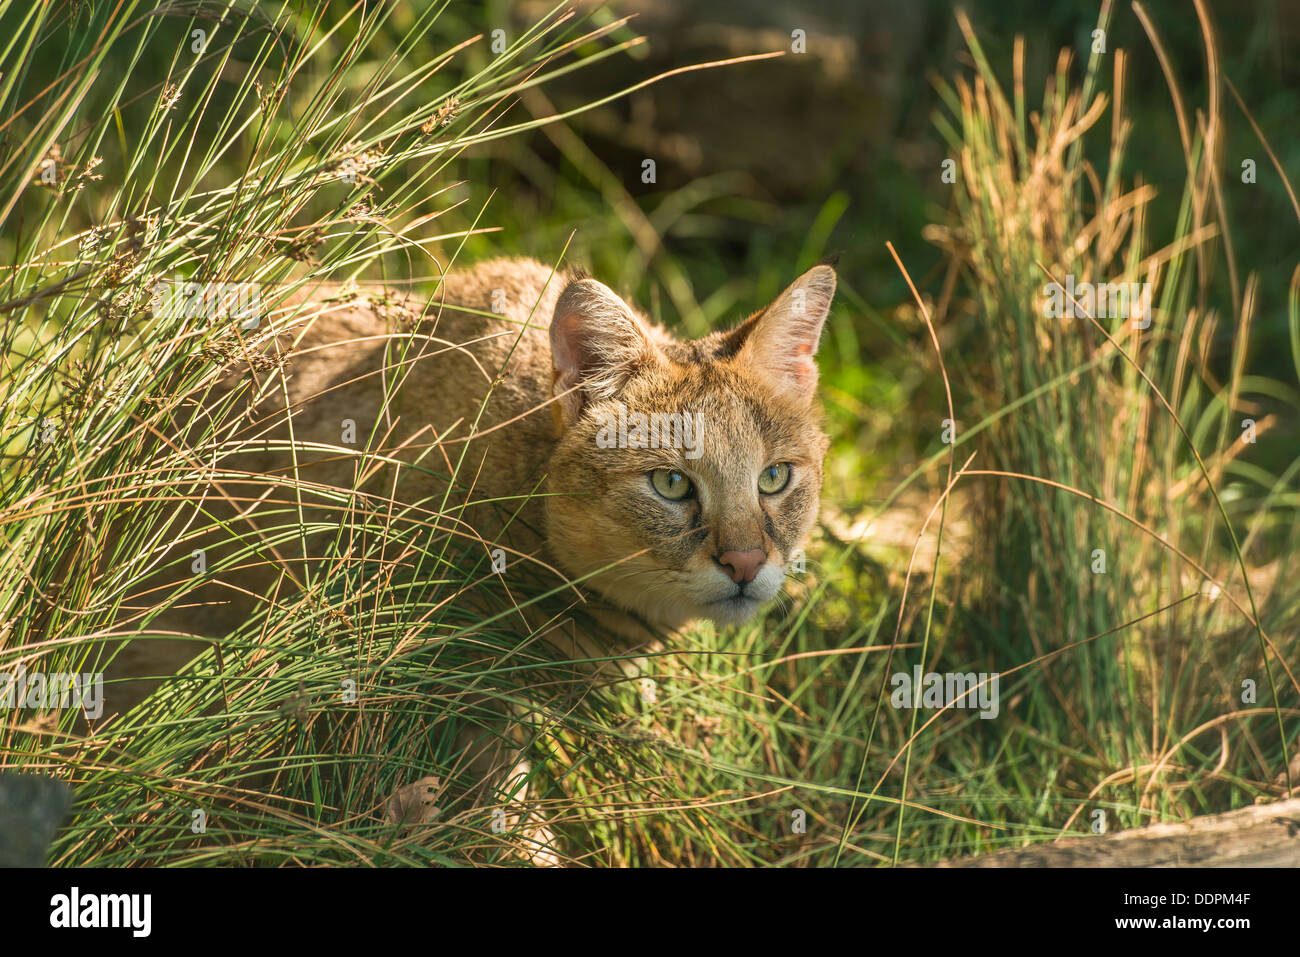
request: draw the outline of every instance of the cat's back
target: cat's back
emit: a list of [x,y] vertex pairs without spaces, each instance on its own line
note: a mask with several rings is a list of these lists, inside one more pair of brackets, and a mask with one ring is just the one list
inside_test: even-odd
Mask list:
[[[388,531],[409,536],[411,522],[464,543],[499,543],[518,555],[540,554],[544,539],[540,500],[524,501],[540,483],[557,434],[550,409],[551,369],[548,329],[565,277],[532,260],[497,259],[448,275],[429,302],[389,290],[362,292],[332,284],[307,285],[278,303],[247,352],[229,362],[210,391],[196,398],[177,435],[190,461],[210,464],[210,490],[175,520],[168,533],[174,543],[160,559],[160,581],[175,578],[167,562],[187,562],[197,548],[215,565],[239,542],[242,549],[266,534],[268,543],[234,566],[227,563],[154,621],[154,628],[213,637],[227,635],[273,595],[293,602],[293,582],[312,580],[337,563],[323,560],[357,537],[339,530],[350,521],[371,525],[403,515]],[[122,679],[171,672],[199,649],[190,640],[131,642],[120,652],[111,673]],[[116,696],[122,710],[149,691],[154,682],[133,681]],[[141,586],[146,595],[159,583],[149,580]],[[286,522],[302,527],[286,536]]]
[[[550,406],[552,380],[548,328],[564,276],[533,260],[497,259],[447,275],[430,301],[387,291],[363,293],[323,284],[297,290],[269,318],[277,332],[263,346],[281,357],[275,368],[250,380],[248,366],[231,372],[221,390],[239,387],[249,390],[249,400],[238,404],[217,456],[246,501],[266,492],[264,476],[279,477],[274,499],[300,496],[285,481],[308,491],[302,514],[318,528],[337,526],[336,490],[359,490],[371,507],[390,501],[418,506],[432,523],[443,508],[454,508],[472,534],[490,536],[508,527],[501,544],[532,553],[542,542],[539,500],[524,501],[540,484],[558,432]],[[272,508],[258,504],[246,517],[259,526]]]
[[[389,396],[400,402],[465,412],[475,409],[489,391],[503,390],[502,400],[546,400],[550,387],[549,325],[565,276],[532,259],[493,259],[461,271],[449,271],[428,301],[390,289],[349,293],[334,285],[309,286],[290,296],[278,312],[289,320],[279,346],[290,358],[287,369],[291,392],[299,404],[327,394],[343,373],[385,381],[378,387],[405,375],[399,394]],[[404,374],[418,367],[419,375]]]

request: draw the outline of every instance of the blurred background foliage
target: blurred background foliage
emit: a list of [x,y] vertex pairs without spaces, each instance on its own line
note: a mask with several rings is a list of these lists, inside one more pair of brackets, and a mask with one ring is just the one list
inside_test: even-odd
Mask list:
[[[753,0],[619,0],[575,5],[593,27],[631,16],[626,26],[576,52],[586,56],[642,36],[642,42],[502,104],[495,126],[578,109],[658,74],[698,62],[782,50],[782,57],[674,76],[556,123],[469,148],[443,176],[448,189],[430,209],[463,203],[437,220],[438,231],[493,227],[463,242],[461,259],[523,254],[554,262],[562,250],[666,323],[694,334],[738,321],[828,252],[842,253],[840,314],[823,351],[828,412],[842,446],[831,467],[829,495],[850,510],[886,482],[933,440],[934,428],[906,412],[916,390],[931,390],[921,404],[935,405],[939,383],[918,367],[930,364],[925,332],[883,243],[892,240],[922,291],[938,280],[944,253],[921,238],[925,225],[943,218],[951,199],[940,168],[949,151],[934,122],[941,105],[934,83],[969,61],[949,3],[938,0],[829,0],[815,4]],[[1288,279],[1300,246],[1285,189],[1234,102],[1226,102],[1225,162],[1231,170],[1253,157],[1259,170],[1254,186],[1233,182],[1224,197],[1230,221],[1250,224],[1233,237],[1238,259],[1262,274],[1251,371],[1270,377],[1290,374],[1285,316]],[[556,7],[547,0],[499,0],[481,3],[399,3],[344,78],[346,88],[360,94],[374,64],[398,55],[432,62],[477,35],[411,94],[436,106],[457,83],[490,65],[494,29],[510,42]],[[1300,39],[1300,8],[1278,0],[1258,0],[1246,6],[1211,3],[1223,72],[1239,90],[1292,181],[1300,172],[1300,66],[1292,53]],[[1153,185],[1159,196],[1147,209],[1152,234],[1171,235],[1187,170],[1168,87],[1140,24],[1127,4],[1117,5],[1106,48],[1132,51],[1124,108],[1136,127],[1119,175]],[[1062,48],[1076,51],[1075,75],[1086,63],[1099,6],[1091,0],[975,0],[964,5],[1005,88],[1010,88],[1012,38],[1025,35],[1025,75],[1035,98]],[[1206,102],[1207,70],[1199,25],[1189,2],[1149,3],[1188,105]],[[302,22],[321,17],[322,50],[295,86],[309,91],[357,26],[348,2],[303,5]],[[126,77],[119,130],[135,129],[149,118],[159,78],[138,70]],[[203,185],[222,186],[240,177],[250,135],[212,130],[232,142]],[[23,82],[41,88],[65,71],[57,32],[50,33]],[[222,118],[252,65],[235,55],[220,65],[232,82],[217,88],[204,113]],[[1264,437],[1254,454],[1273,467],[1297,444],[1293,420]],[[385,274],[437,276],[435,264],[393,253],[384,261]],[[102,220],[95,190],[85,190],[78,205],[86,228]],[[183,49],[188,25],[172,15],[158,34]],[[403,46],[415,23],[438,13],[413,50]],[[94,5],[73,2],[74,21],[88,29]],[[1092,137],[1089,157],[1104,169],[1106,141]],[[86,108],[114,93],[101,84],[86,91]],[[806,53],[791,53],[794,30],[806,32]],[[1218,359],[1226,363],[1231,329],[1222,327]],[[275,81],[274,59],[260,66],[268,91]],[[99,174],[115,175],[110,142]],[[656,163],[655,182],[642,182],[646,159]],[[10,146],[22,123],[5,130]]]

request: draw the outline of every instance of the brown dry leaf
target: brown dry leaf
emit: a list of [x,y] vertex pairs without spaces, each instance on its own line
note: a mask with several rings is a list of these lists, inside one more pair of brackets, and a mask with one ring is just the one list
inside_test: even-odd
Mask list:
[[440,780],[437,776],[428,776],[402,786],[390,797],[387,803],[386,816],[389,824],[411,826],[430,823],[440,816],[441,812],[434,802],[443,789]]

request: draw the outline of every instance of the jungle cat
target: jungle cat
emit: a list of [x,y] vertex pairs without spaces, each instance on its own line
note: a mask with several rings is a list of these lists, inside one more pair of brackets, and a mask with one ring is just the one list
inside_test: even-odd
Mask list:
[[[816,519],[827,438],[822,432],[814,356],[835,288],[834,268],[819,264],[802,275],[770,304],[734,328],[689,341],[675,339],[594,278],[562,274],[532,259],[495,259],[449,276],[411,333],[397,329],[386,311],[327,286],[294,296],[277,349],[286,356],[281,370],[261,374],[263,396],[226,443],[221,466],[255,475],[292,473],[319,488],[358,488],[356,456],[339,455],[343,420],[352,420],[364,445],[368,429],[392,460],[409,460],[439,442],[439,464],[459,462],[463,499],[507,503],[465,511],[463,525],[515,557],[529,555],[577,579],[610,609],[609,626],[639,640],[647,625],[669,631],[699,618],[732,624],[747,619],[780,591],[791,554],[802,545]],[[202,611],[187,617],[201,635],[228,630],[247,616],[249,602],[267,594],[279,574],[273,564],[263,563],[207,586]],[[390,501],[440,503],[443,489],[432,466],[372,478],[361,483]],[[243,507],[265,488],[234,494],[247,521],[257,524],[257,510]],[[275,548],[287,567],[302,559],[293,542]],[[419,345],[398,362],[393,343],[411,335]],[[246,366],[228,376],[226,390],[248,375]],[[338,510],[318,516],[321,523],[338,525]],[[543,493],[518,508],[522,495],[534,487]],[[209,511],[223,503],[208,495]]]
[[[446,515],[448,503],[477,503],[456,514],[456,529],[517,561],[536,561],[578,580],[605,629],[634,643],[701,618],[731,624],[750,618],[781,589],[789,562],[816,522],[827,437],[823,435],[814,356],[837,282],[831,265],[815,265],[766,306],[732,329],[689,341],[676,339],[597,280],[524,259],[495,259],[445,277],[432,302],[413,321],[395,322],[390,311],[329,286],[299,292],[262,327],[260,353],[279,357],[271,372],[245,360],[224,379],[216,394],[252,380],[260,399],[236,409],[220,450],[198,456],[220,465],[222,493],[206,495],[207,515],[228,508],[229,527],[242,531],[265,524],[266,492],[257,475],[295,475],[305,489],[362,489],[377,503],[423,503],[428,516]],[[154,625],[217,639],[248,617],[251,602],[292,600],[292,582],[301,582],[312,536],[291,537],[266,550],[275,557],[222,573],[195,591],[190,608],[165,613]],[[168,673],[202,646],[178,642],[165,662],[160,641],[128,645],[111,671],[136,675]],[[320,496],[296,512],[315,529],[339,528],[341,515]],[[423,461],[424,468],[359,468],[362,447],[381,448],[388,462]],[[450,500],[438,476],[453,466],[459,479]],[[347,419],[356,430],[355,450],[340,445]],[[182,537],[177,547],[185,554],[199,545]],[[531,489],[545,493],[520,504]]]

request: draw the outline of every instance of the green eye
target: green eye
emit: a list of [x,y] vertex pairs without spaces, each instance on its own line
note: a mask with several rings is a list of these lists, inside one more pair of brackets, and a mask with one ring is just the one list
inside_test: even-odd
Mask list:
[[760,473],[758,481],[758,489],[764,494],[775,494],[785,488],[788,483],[791,472],[789,464],[785,463],[777,463],[769,466]]
[[655,490],[664,498],[675,501],[684,499],[690,495],[693,490],[692,482],[679,471],[668,469],[658,469],[650,473],[651,483]]

